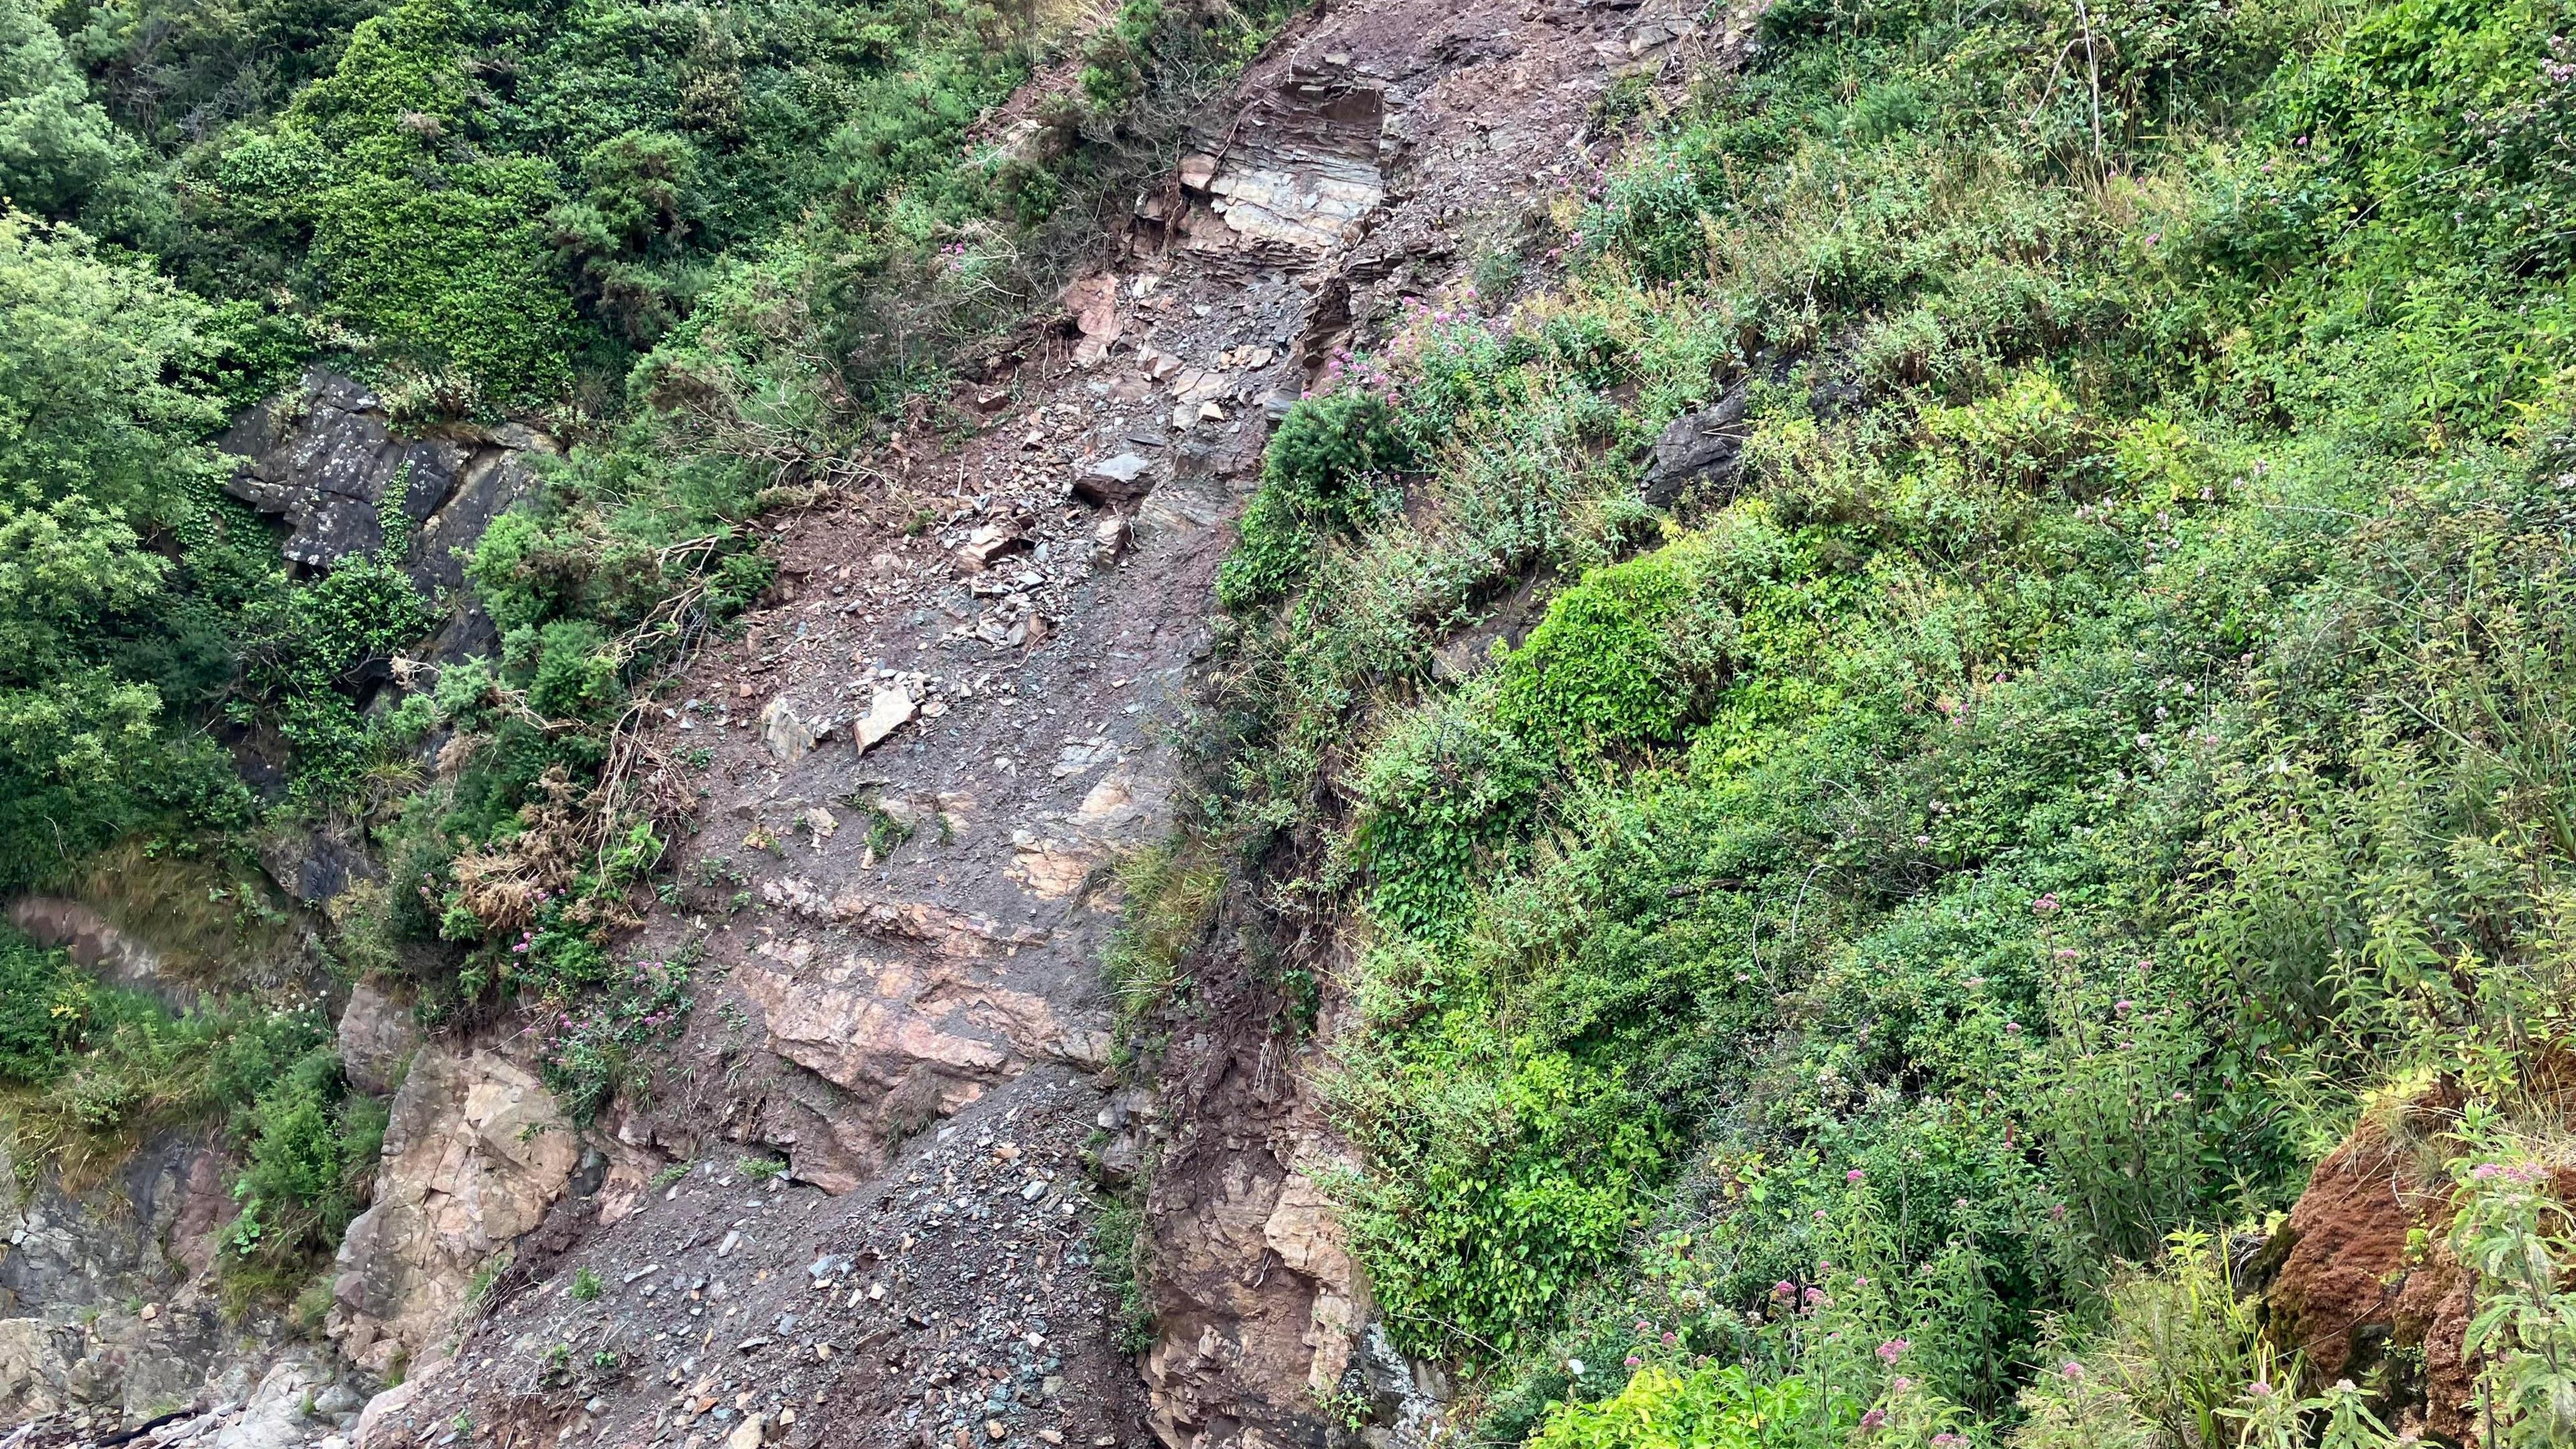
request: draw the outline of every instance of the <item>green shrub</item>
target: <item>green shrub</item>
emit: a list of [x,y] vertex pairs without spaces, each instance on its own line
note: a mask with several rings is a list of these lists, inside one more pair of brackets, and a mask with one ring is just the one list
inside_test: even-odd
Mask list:
[[1565,1402],[1553,1409],[1529,1441],[1537,1449],[1794,1449],[1839,1443],[1849,1425],[1817,1423],[1808,1384],[1794,1377],[1763,1384],[1753,1382],[1742,1367],[1697,1368],[1686,1375],[1653,1366],[1637,1371],[1618,1393],[1597,1403]]
[[1551,601],[1546,616],[1504,664],[1492,709],[1498,722],[1528,737],[1605,746],[1677,743],[1687,725],[1698,723],[1723,680],[1738,627],[1731,611],[1713,597],[1693,549],[1666,549],[1632,561],[1595,570]]
[[[1573,275],[1498,326],[1452,327],[1430,310],[1344,374],[1397,401],[1404,508],[1369,502],[1306,424],[1281,430],[1230,576],[1225,770],[1194,825],[1197,849],[1271,874],[1245,897],[1357,925],[1329,1103],[1361,1161],[1335,1188],[1398,1342],[1488,1371],[1482,1437],[1628,1443],[1774,1442],[1755,1397],[1802,1385],[1810,1422],[1775,1442],[1977,1443],[2386,1443],[2361,1390],[2289,1393],[2217,1260],[2214,1235],[2285,1208],[2376,1083],[2445,1077],[2513,1094],[2568,989],[2553,956],[2576,850],[2568,798],[2568,393],[2576,346],[2549,217],[2576,56],[2559,50],[2565,9],[2385,0],[2353,16],[2121,3],[2053,13],[1773,5],[1759,60],[1702,88],[1615,168],[1553,207]],[[1675,414],[1740,385],[1749,402],[1743,483],[1655,519],[1632,501],[1644,447]],[[1537,596],[1545,613],[1497,663],[1440,647]],[[2078,85],[2048,59],[2097,47]]]
[[1353,835],[1353,856],[1373,873],[1372,909],[1379,918],[1419,935],[1435,935],[1465,919],[1476,887],[1535,823],[1537,798],[1546,773],[1543,758],[1514,733],[1487,719],[1479,709],[1441,702],[1404,717],[1371,751],[1357,783],[1364,813]]
[[1263,485],[1243,517],[1239,547],[1223,565],[1217,585],[1222,605],[1239,613],[1278,598],[1306,578],[1312,550],[1322,538],[1349,534],[1375,520],[1386,507],[1380,495],[1389,474],[1409,466],[1415,455],[1386,399],[1359,388],[1348,387],[1297,402],[1275,432],[1264,457]]
[[62,952],[41,949],[13,930],[0,930],[0,1076],[13,1082],[41,1087],[53,1081],[65,1068],[80,1020],[78,981]]
[[337,1246],[346,1227],[367,1204],[388,1119],[385,1105],[348,1092],[335,1051],[319,1044],[293,1060],[236,1115],[235,1132],[246,1148],[247,1164],[231,1190],[242,1209],[218,1238],[228,1254],[224,1265],[237,1289],[255,1294],[289,1291]]

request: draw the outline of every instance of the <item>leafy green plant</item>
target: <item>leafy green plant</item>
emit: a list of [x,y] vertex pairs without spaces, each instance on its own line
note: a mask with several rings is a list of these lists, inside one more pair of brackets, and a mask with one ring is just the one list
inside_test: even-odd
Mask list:
[[2477,1407],[2501,1443],[2538,1445],[2562,1442],[2576,1427],[2576,1297],[2560,1287],[2564,1266],[2576,1252],[2576,1236],[2569,1233],[2567,1208],[2554,1198],[2548,1166],[2512,1149],[2504,1124],[2489,1105],[2473,1101],[2462,1118],[2461,1133],[2472,1154],[2453,1167],[2462,1199],[2450,1231],[2450,1247],[2477,1277],[2480,1307],[2468,1325],[2462,1347],[2482,1364]]

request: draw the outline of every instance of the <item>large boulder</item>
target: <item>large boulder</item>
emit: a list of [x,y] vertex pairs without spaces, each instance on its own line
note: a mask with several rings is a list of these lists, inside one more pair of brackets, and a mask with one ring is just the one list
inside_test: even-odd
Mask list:
[[413,1006],[371,977],[355,984],[337,1024],[336,1037],[344,1071],[351,1085],[373,1097],[394,1092],[410,1060],[421,1048],[424,1038]]
[[1740,384],[1714,404],[1674,419],[1653,443],[1641,487],[1641,499],[1654,507],[1669,507],[1696,485],[1719,502],[1732,495],[1744,471],[1743,447],[1748,431],[1749,392]]
[[[518,423],[488,429],[453,423],[412,437],[398,436],[380,397],[351,380],[315,367],[299,385],[242,415],[219,442],[222,449],[240,460],[226,491],[261,511],[281,516],[291,529],[283,551],[292,562],[317,569],[385,546],[385,523],[396,515],[406,520],[410,537],[402,559],[413,581],[426,594],[460,594],[466,559],[494,518],[539,486],[530,456],[555,451],[552,442]],[[427,651],[443,661],[489,651],[496,642],[490,622],[469,600],[456,599],[445,626]]]
[[394,1099],[372,1206],[350,1225],[336,1260],[329,1331],[354,1363],[380,1375],[400,1361],[416,1361],[461,1323],[472,1307],[475,1278],[503,1250],[544,1221],[548,1209],[567,1192],[583,1154],[573,1125],[535,1074],[497,1052],[435,1044],[419,1049]]
[[[2477,1390],[2477,1370],[2466,1351],[2465,1334],[2472,1307],[2472,1275],[2445,1243],[2455,1211],[2454,1191],[2436,1156],[2416,1149],[2401,1114],[2396,1122],[2368,1119],[2320,1163],[2280,1231],[2257,1259],[2256,1272],[2277,1262],[2264,1295],[2270,1337],[2278,1346],[2301,1353],[2309,1388],[2349,1379],[2371,1391],[2388,1423],[2451,1442],[2465,1442],[2476,1424],[2470,1403]],[[2559,1191],[2576,1188],[2576,1172],[2568,1172]]]

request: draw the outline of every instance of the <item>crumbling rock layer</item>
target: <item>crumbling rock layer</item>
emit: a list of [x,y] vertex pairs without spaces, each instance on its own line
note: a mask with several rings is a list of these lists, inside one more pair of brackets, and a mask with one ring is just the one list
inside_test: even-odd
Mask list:
[[[1317,370],[1338,347],[1383,336],[1408,298],[1461,308],[1479,256],[1523,257],[1548,203],[1598,171],[1616,142],[1594,132],[1592,103],[1619,76],[1678,77],[1692,64],[1727,64],[1747,41],[1750,15],[1725,16],[1711,29],[1673,6],[1503,7],[1384,3],[1337,8],[1277,46],[1249,75],[1227,136],[1182,166],[1178,189],[1205,202],[1175,227],[1187,249],[1269,255],[1306,248],[1312,281],[1302,363]],[[1208,948],[1191,963],[1192,1007],[1159,1061],[1167,1120],[1146,1204],[1158,1334],[1143,1363],[1155,1435],[1170,1446],[1318,1444],[1351,1438],[1350,1426],[1323,1406],[1367,1404],[1366,1441],[1419,1441],[1445,1419],[1446,1385],[1434,1365],[1406,1365],[1373,1327],[1370,1295],[1323,1185],[1353,1165],[1330,1129],[1313,1084],[1331,1049],[1340,1003],[1327,999],[1318,1032],[1302,1041],[1283,1027],[1294,1015],[1240,943],[1270,930],[1249,890],[1228,898]],[[1289,953],[1319,982],[1339,979],[1336,938],[1316,933],[1265,948]],[[1283,200],[1303,217],[1284,224],[1275,212]]]

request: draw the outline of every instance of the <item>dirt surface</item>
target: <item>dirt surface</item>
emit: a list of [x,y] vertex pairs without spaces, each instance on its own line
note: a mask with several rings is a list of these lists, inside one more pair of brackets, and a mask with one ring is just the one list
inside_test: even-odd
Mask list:
[[[1178,770],[1171,736],[1191,710],[1209,648],[1214,573],[1253,487],[1268,426],[1352,338],[1382,339],[1416,299],[1453,307],[1480,258],[1505,289],[1546,269],[1530,243],[1550,202],[1582,191],[1613,144],[1586,119],[1616,75],[1670,76],[1744,37],[1741,23],[1701,32],[1676,7],[1488,5],[1389,0],[1301,17],[1209,115],[1198,151],[1140,212],[1113,264],[1067,289],[1062,309],[954,400],[946,429],[898,439],[869,489],[778,525],[776,599],[689,667],[651,741],[702,804],[671,889],[631,951],[639,959],[695,959],[696,1005],[683,1036],[656,1053],[652,1082],[603,1121],[615,1166],[528,1238],[457,1346],[368,1408],[360,1449],[406,1444],[1091,1446],[1340,1440],[1319,1406],[1352,1374],[1407,1377],[1365,1340],[1366,1294],[1306,1170],[1333,1150],[1269,1016],[1235,983],[1207,983],[1219,1013],[1140,1086],[1120,1086],[1099,954],[1118,910],[1117,859],[1168,834]],[[1092,1244],[1102,1198],[1152,1163],[1158,1340],[1141,1362]]]

